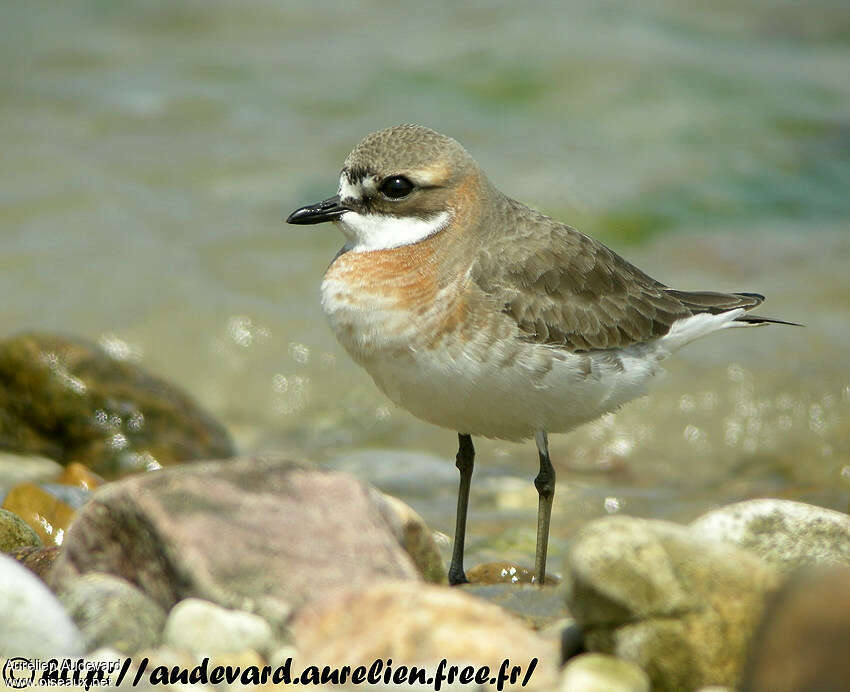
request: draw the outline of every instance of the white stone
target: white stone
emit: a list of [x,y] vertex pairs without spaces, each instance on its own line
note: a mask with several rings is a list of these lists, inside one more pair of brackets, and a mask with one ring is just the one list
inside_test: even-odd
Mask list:
[[19,656],[30,658],[47,658],[79,655],[84,652],[83,638],[56,597],[36,575],[9,556],[0,553],[0,659]]
[[589,653],[570,659],[564,668],[561,679],[561,692],[650,692],[650,680],[646,673],[636,665],[609,655]]
[[178,649],[188,650],[200,654],[238,653],[250,649],[266,654],[273,643],[273,633],[270,625],[262,617],[247,612],[227,609],[205,600],[193,598],[188,598],[175,605],[170,612],[166,621],[163,637],[164,643]]

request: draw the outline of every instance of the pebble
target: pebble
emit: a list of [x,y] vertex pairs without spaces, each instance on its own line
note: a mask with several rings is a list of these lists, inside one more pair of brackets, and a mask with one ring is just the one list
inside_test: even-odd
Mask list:
[[93,572],[85,575],[70,584],[60,595],[61,601],[82,633],[88,650],[108,646],[128,655],[136,653],[139,649],[155,647],[159,644],[166,618],[164,609],[134,586],[122,579],[108,574]]
[[15,486],[9,491],[3,503],[4,508],[16,514],[34,529],[45,546],[62,544],[68,527],[75,516],[75,510],[69,505],[63,502],[33,483],[24,483]]
[[55,482],[61,484],[81,488],[85,490],[92,491],[104,484],[104,479],[100,476],[92,471],[86,466],[78,462],[70,462],[64,469]]
[[636,665],[609,655],[594,653],[586,653],[573,658],[566,664],[561,677],[561,692],[650,692],[651,687],[649,678],[645,672]]
[[[470,583],[477,584],[497,584],[501,583],[512,584],[531,584],[535,583],[534,569],[505,561],[496,561],[498,562],[482,563],[466,570],[466,576]],[[560,584],[562,580],[555,574],[546,574],[545,586],[554,586]]]
[[49,546],[45,547],[23,547],[9,554],[21,564],[30,570],[45,582],[47,582],[50,571],[58,555],[60,548],[59,546]]
[[189,598],[181,601],[173,607],[166,620],[163,636],[164,643],[178,649],[183,649],[201,654],[234,654],[248,650],[268,652],[274,641],[272,629],[263,618],[248,612],[227,609],[205,600],[193,598]]

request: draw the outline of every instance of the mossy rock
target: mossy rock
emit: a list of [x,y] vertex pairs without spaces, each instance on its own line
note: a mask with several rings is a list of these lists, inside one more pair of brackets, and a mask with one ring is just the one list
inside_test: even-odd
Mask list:
[[0,341],[0,449],[23,453],[44,455],[63,464],[77,461],[106,476],[194,459],[226,458],[234,455],[232,440],[223,426],[179,388],[149,373],[134,363],[116,359],[96,345],[82,340],[49,334],[28,333]]

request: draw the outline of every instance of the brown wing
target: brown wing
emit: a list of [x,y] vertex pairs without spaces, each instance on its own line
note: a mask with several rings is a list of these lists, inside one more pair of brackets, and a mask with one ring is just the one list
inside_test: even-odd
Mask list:
[[721,312],[740,307],[756,307],[764,298],[755,294],[691,293],[672,290],[650,277],[598,241],[512,201],[511,214],[520,217],[516,231],[490,239],[473,264],[471,277],[484,292],[502,305],[503,311],[512,317],[528,340],[562,347],[573,352],[618,348],[664,336],[678,319],[702,312]]

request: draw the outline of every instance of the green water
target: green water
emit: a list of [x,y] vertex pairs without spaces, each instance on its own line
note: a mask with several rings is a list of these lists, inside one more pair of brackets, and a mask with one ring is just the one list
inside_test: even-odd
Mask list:
[[[353,471],[410,501],[436,529],[451,533],[455,487],[454,434],[419,422],[389,404],[337,346],[317,307],[320,276],[342,241],[331,227],[286,227],[282,219],[295,207],[333,193],[343,155],[366,133],[397,122],[420,122],[460,139],[505,192],[601,238],[661,280],[684,289],[753,290],[769,296],[763,313],[807,323],[805,329],[773,328],[718,335],[677,354],[651,397],[550,444],[559,476],[551,554],[558,561],[577,526],[608,511],[686,520],[719,503],[765,495],[804,500],[850,510],[850,10],[845,2],[613,2],[471,3],[140,1],[0,3],[0,336],[32,328],[75,333],[120,348],[191,391],[230,427],[244,453],[278,451]],[[534,446],[481,441],[472,497],[470,563],[499,556],[531,561],[536,511]]]

